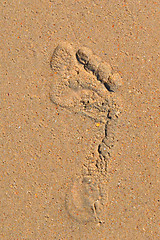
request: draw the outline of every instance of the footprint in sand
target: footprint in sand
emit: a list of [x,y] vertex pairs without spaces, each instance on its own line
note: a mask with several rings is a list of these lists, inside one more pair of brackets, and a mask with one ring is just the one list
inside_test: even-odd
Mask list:
[[66,199],[66,207],[69,214],[76,220],[80,222],[87,222],[92,221],[102,223],[101,214],[103,211],[103,206],[106,205],[106,199],[107,197],[103,185],[106,185],[107,169],[107,163],[111,155],[111,150],[114,145],[115,139],[115,134],[117,122],[120,112],[119,99],[117,102],[117,93],[119,88],[122,84],[122,80],[119,73],[113,72],[111,66],[107,63],[102,61],[100,57],[96,56],[89,48],[85,47],[80,48],[76,53],[70,43],[62,42],[55,49],[52,56],[50,64],[54,74],[52,85],[51,84],[50,98],[53,103],[65,109],[90,119],[94,122],[103,123],[105,126],[105,136],[97,148],[97,152],[93,154],[98,156],[90,166],[90,162],[84,166],[81,174],[77,177],[73,177],[73,182],[68,191]]

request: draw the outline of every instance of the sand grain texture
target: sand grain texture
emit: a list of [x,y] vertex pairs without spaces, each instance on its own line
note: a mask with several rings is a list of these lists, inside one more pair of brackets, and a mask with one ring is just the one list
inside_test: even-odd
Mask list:
[[[74,240],[99,239],[156,240],[160,238],[159,219],[160,174],[159,153],[159,91],[160,87],[159,62],[159,24],[160,18],[158,1],[104,1],[65,1],[54,1],[44,0],[35,2],[30,1],[1,1],[0,5],[1,13],[1,60],[0,64],[1,72],[0,84],[1,138],[1,175],[0,193],[1,199],[0,218],[0,239],[8,240],[21,239],[57,239]],[[66,42],[66,46],[60,44]],[[103,71],[108,68],[108,72]]]

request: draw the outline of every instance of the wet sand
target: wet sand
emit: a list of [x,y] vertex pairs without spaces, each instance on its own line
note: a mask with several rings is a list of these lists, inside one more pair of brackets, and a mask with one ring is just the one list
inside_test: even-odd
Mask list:
[[[160,188],[159,147],[158,142],[160,121],[158,117],[160,77],[159,72],[159,3],[154,1],[101,1],[41,1],[37,3],[30,1],[1,2],[2,15],[1,22],[1,124],[1,183],[0,187],[1,199],[0,239],[63,239],[67,240],[90,239],[147,239],[156,240],[160,238],[159,221],[159,204]],[[118,95],[117,104],[121,106],[121,113],[115,126],[111,124],[111,128],[114,133],[114,145],[108,159],[99,147],[105,137],[106,125],[100,120],[101,114],[93,111],[94,120],[83,114],[79,114],[80,107],[67,109],[52,101],[51,96],[55,80],[55,73],[50,65],[54,50],[61,41],[69,42],[74,50],[74,55],[81,47],[86,46],[93,51],[94,55],[110,65],[113,71],[122,76],[123,84],[118,93],[115,92],[114,97]],[[85,69],[79,64],[81,80],[88,79],[96,81],[96,76]],[[107,93],[105,99],[114,94],[106,89]],[[104,113],[107,122],[108,109]],[[89,100],[92,93],[89,89],[88,95]],[[100,87],[100,80],[95,84]],[[81,84],[82,91],[85,84]]]

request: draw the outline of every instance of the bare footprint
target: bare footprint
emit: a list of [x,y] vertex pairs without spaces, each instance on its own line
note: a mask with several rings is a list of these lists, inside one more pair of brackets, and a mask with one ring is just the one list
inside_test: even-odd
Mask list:
[[113,73],[111,67],[108,63],[104,62],[88,48],[84,47],[75,52],[72,46],[68,43],[62,42],[55,48],[51,61],[51,67],[54,73],[54,78],[51,87],[50,98],[53,103],[67,110],[91,119],[95,123],[96,122],[105,124],[105,130],[104,137],[99,145],[93,154],[95,159],[91,161],[85,161],[82,172],[80,173],[78,177],[73,177],[73,182],[67,193],[66,202],[66,207],[69,215],[79,222],[89,222],[87,221],[102,223],[101,213],[103,212],[103,206],[106,205],[107,196],[104,185],[106,185],[107,171],[107,164],[111,154],[111,150],[114,146],[117,122],[121,110],[117,93],[118,89],[122,84],[121,76],[117,73]]

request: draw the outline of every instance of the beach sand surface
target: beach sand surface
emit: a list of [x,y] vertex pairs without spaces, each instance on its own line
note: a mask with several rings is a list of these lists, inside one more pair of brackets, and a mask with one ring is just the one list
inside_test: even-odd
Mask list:
[[[83,1],[63,0],[16,1],[1,1],[0,5],[1,11],[1,56],[0,61],[1,75],[0,79],[1,143],[0,155],[1,159],[0,173],[1,178],[0,191],[1,200],[0,215],[0,239],[9,240],[21,239],[30,240],[54,239],[59,240],[136,240],[160,240],[160,189],[159,130],[160,122],[158,113],[159,109],[160,71],[159,65],[160,41],[159,13],[160,5],[158,1],[104,0]],[[54,50],[61,41],[71,44],[75,52],[81,47],[86,46],[94,52],[102,61],[110,64],[113,70],[121,75],[123,83],[118,96],[121,101],[121,112],[116,129],[116,142],[111,155],[108,159],[106,169],[92,178],[88,178],[88,160],[91,166],[98,154],[97,148],[104,137],[105,133],[104,123],[97,122],[70,109],[69,110],[53,103],[50,96],[55,80],[55,73],[51,68],[50,63]],[[91,76],[86,70],[82,70],[82,77]],[[99,217],[99,205],[102,199],[102,204]],[[98,187],[103,184],[103,191]]]

